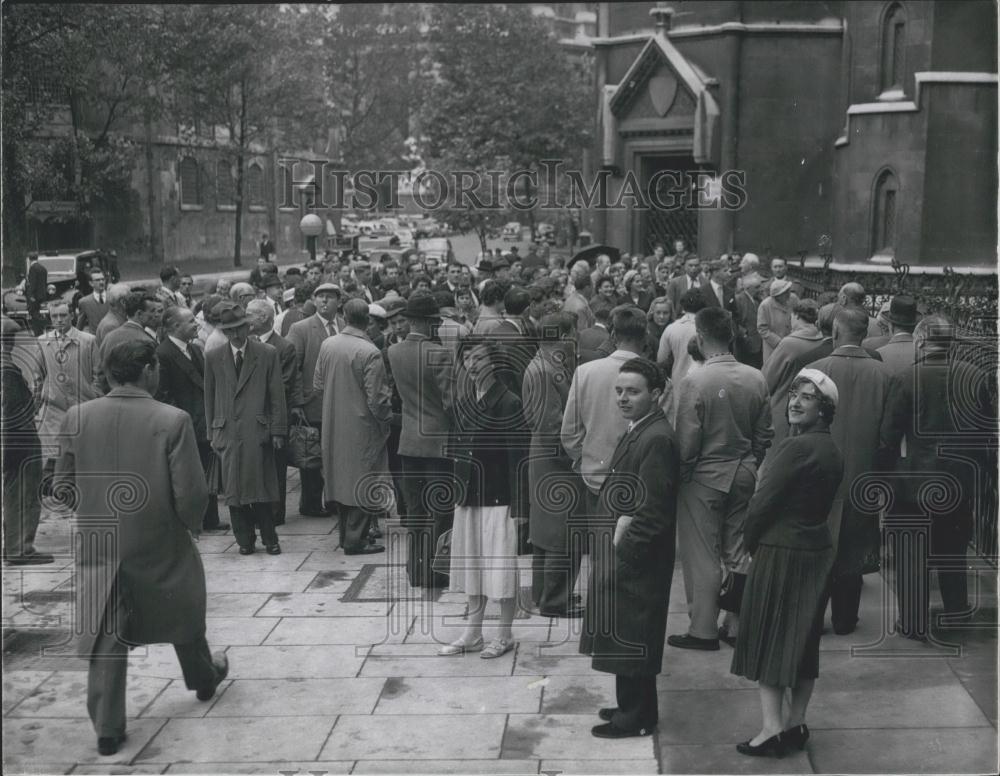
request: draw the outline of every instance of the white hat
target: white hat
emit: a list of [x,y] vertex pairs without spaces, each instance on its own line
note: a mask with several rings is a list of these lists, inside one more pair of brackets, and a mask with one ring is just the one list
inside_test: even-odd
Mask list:
[[770,288],[770,296],[775,297],[791,289],[792,287],[792,282],[786,278],[782,279],[776,279],[772,281]]
[[385,319],[387,316],[387,312],[384,307],[378,304],[374,303],[370,303],[368,308],[369,316]]
[[813,384],[821,394],[831,401],[835,408],[838,404],[839,396],[837,386],[831,378],[820,370],[812,368],[803,368],[798,373],[795,379],[804,378]]

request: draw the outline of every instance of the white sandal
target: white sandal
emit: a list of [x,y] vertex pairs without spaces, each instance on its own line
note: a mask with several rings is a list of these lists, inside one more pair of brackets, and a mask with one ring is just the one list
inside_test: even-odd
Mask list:
[[484,649],[484,641],[481,636],[468,645],[460,639],[447,645],[442,646],[438,651],[438,656],[451,656],[460,655],[469,652],[478,652]]
[[498,658],[511,651],[514,647],[516,642],[512,640],[500,639],[498,638],[493,640],[490,644],[481,651],[480,658],[485,659],[489,659]]

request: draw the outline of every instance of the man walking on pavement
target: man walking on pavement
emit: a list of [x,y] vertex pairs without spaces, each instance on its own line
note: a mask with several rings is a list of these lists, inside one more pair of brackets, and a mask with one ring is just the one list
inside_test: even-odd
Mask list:
[[[77,531],[76,606],[80,654],[88,659],[87,708],[98,739],[98,752],[105,757],[116,753],[126,737],[126,683],[129,647],[138,644],[173,643],[186,685],[202,701],[210,700],[229,671],[225,654],[212,655],[206,640],[206,587],[202,561],[192,536],[198,535],[207,493],[190,416],[182,411],[153,400],[160,374],[153,341],[127,341],[111,349],[105,361],[112,390],[106,397],[71,408],[64,427],[75,432],[67,436],[58,465],[57,478],[71,485],[77,496]],[[144,498],[132,498],[138,488]]]
[[[210,470],[214,454],[208,439],[205,414],[204,380],[205,358],[200,348],[192,345],[197,333],[197,323],[191,310],[175,306],[168,309],[163,315],[164,340],[157,348],[156,352],[160,368],[159,386],[156,395],[157,400],[185,411],[192,421],[199,457],[205,478]],[[223,531],[229,528],[229,523],[220,523],[217,496],[210,492],[202,521],[202,531]]]
[[[322,433],[323,409],[323,398],[322,387],[317,389],[314,384],[316,365],[322,343],[342,330],[345,324],[338,312],[342,295],[340,287],[331,283],[322,283],[314,290],[312,298],[316,309],[315,314],[292,325],[286,338],[295,346],[301,379],[303,406],[306,421]],[[323,500],[324,483],[321,469],[300,469],[301,487],[299,515],[311,517],[328,517],[333,513],[325,507]]]
[[729,613],[721,629],[718,624],[719,600],[723,566],[731,573],[745,573],[748,560],[742,538],[747,508],[756,484],[756,472],[773,435],[769,399],[763,374],[753,368],[738,362],[728,349],[734,332],[730,313],[717,307],[705,307],[695,316],[697,345],[706,358],[703,366],[681,380],[678,390],[676,438],[680,454],[680,485],[677,504],[677,535],[690,618],[688,632],[669,636],[668,645],[684,649],[719,650],[719,638],[734,643],[738,624],[737,616]]
[[392,413],[391,398],[382,355],[365,333],[369,324],[368,304],[362,299],[351,299],[344,306],[345,325],[342,331],[322,343],[316,365],[313,388],[322,398],[322,454],[326,501],[335,503],[339,516],[340,543],[346,555],[382,553],[385,546],[368,543],[368,535],[378,512],[388,507],[378,502],[377,494],[381,483],[391,487],[386,446]]
[[206,355],[205,394],[206,423],[211,435],[212,447],[220,457],[222,476],[222,491],[229,507],[233,531],[243,556],[255,553],[255,526],[268,554],[277,555],[281,552],[273,520],[273,505],[279,498],[274,452],[283,449],[287,430],[286,404],[281,367],[276,349],[249,339],[249,326],[243,308],[231,302],[221,302],[214,309],[218,321],[217,326],[227,337],[228,345],[211,351]]

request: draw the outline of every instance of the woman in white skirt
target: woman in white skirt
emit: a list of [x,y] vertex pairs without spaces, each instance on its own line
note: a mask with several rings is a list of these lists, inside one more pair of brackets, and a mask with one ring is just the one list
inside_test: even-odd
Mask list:
[[[521,400],[505,386],[498,373],[505,367],[497,341],[477,336],[462,341],[458,366],[455,408],[455,442],[453,449],[457,495],[452,533],[450,568],[450,589],[468,595],[467,625],[460,639],[439,649],[440,656],[479,652],[481,658],[498,658],[514,648],[512,624],[516,609],[518,588],[518,544],[517,519],[527,519],[527,466],[521,466],[530,440],[522,412]],[[500,602],[500,619],[496,636],[486,646],[481,629],[488,599]]]

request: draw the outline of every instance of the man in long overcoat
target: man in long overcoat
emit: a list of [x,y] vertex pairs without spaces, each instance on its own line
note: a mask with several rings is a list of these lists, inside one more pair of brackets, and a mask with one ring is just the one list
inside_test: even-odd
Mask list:
[[77,518],[76,627],[79,653],[90,660],[87,695],[88,711],[98,737],[98,751],[103,755],[114,754],[125,737],[127,652],[131,644],[173,643],[188,689],[196,690],[199,700],[208,700],[229,670],[225,655],[212,656],[205,638],[206,592],[204,570],[193,536],[199,533],[207,495],[192,423],[187,413],[152,399],[160,375],[153,341],[119,344],[107,354],[108,376],[112,389],[107,396],[69,409],[64,427],[75,432],[66,435],[57,469],[57,480],[75,489]]
[[613,540],[613,562],[594,568],[579,650],[592,656],[593,669],[615,674],[617,708],[600,709],[599,717],[606,722],[591,729],[596,737],[619,738],[650,735],[659,720],[655,678],[661,667],[675,553],[676,493],[680,458],[669,423],[658,405],[666,382],[661,370],[649,360],[636,357],[621,366],[615,388],[619,408],[629,427],[612,456],[610,471],[601,491],[601,499],[617,522]]
[[568,399],[574,366],[573,341],[576,336],[576,316],[567,312],[544,315],[539,325],[541,337],[538,353],[527,366],[523,382],[522,399],[525,419],[532,432],[529,462],[530,501],[529,534],[533,550],[532,567],[532,592],[534,601],[543,616],[576,617],[583,611],[570,603],[579,569],[582,552],[581,544],[569,535],[568,516],[583,504],[583,482],[573,468],[572,460],[562,447],[560,437],[563,413]]
[[[321,345],[326,339],[339,333],[345,325],[344,320],[338,313],[342,292],[339,286],[331,283],[323,283],[314,290],[312,300],[315,306],[315,314],[293,324],[288,331],[287,338],[295,347],[300,371],[305,417],[308,423],[319,430],[322,437],[323,399],[322,391],[314,389],[314,376]],[[301,487],[299,515],[315,517],[329,517],[331,513],[323,504],[324,486],[321,469],[300,469]]]
[[382,355],[365,333],[369,325],[368,304],[361,299],[351,299],[344,306],[345,327],[340,333],[324,341],[320,349],[313,382],[314,391],[322,396],[322,433],[321,438],[325,501],[335,502],[339,514],[340,542],[346,554],[368,554],[385,551],[383,546],[367,542],[368,533],[377,513],[386,508],[380,496],[381,487],[391,487],[386,446],[392,413],[391,398]]
[[206,356],[205,389],[205,413],[211,443],[221,462],[221,490],[229,507],[234,534],[244,556],[254,552],[254,525],[259,529],[266,551],[270,554],[281,554],[273,522],[273,506],[280,498],[274,459],[275,450],[282,450],[287,432],[286,401],[278,352],[270,346],[247,338],[249,329],[243,308],[228,301],[213,308],[219,320],[217,327],[227,335],[228,344],[210,351]]
[[433,323],[440,321],[438,304],[431,294],[413,294],[407,303],[404,314],[409,321],[410,330],[405,339],[390,346],[386,355],[402,406],[402,418],[398,449],[402,468],[401,482],[405,506],[404,523],[408,528],[409,542],[406,566],[409,581],[412,586],[445,587],[448,581],[447,575],[433,573],[431,566],[439,535],[453,527],[453,500],[445,505],[432,494],[454,491],[453,463],[445,454],[452,428],[453,381],[455,370],[453,350],[430,340]]

